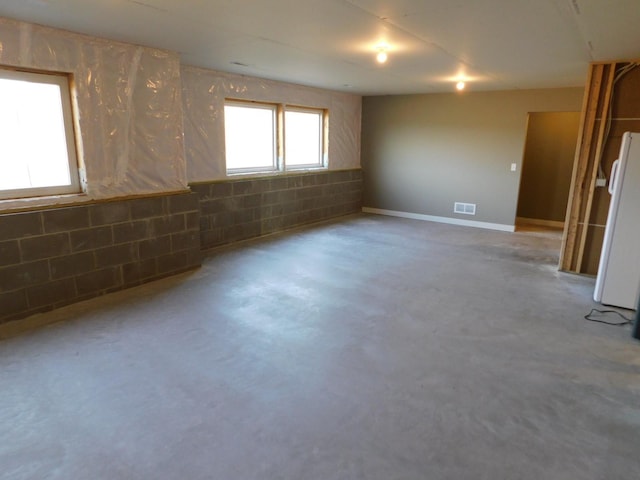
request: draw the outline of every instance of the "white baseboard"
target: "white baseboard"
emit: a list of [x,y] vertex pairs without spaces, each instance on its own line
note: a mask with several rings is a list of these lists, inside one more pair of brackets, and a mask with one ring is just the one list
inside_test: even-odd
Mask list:
[[548,220],[528,218],[524,217],[516,217],[516,224],[531,225],[541,226],[548,227],[563,229],[564,227],[564,222]]
[[491,223],[469,220],[420,214],[414,213],[380,209],[367,207],[363,207],[362,210],[364,213],[368,213],[406,218],[418,220],[464,226],[510,232],[514,232],[516,226],[512,225]]

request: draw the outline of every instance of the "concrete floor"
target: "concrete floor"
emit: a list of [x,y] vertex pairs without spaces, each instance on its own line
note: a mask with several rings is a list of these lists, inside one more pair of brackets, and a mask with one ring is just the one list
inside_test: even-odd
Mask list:
[[[640,467],[640,344],[629,337],[630,328],[588,323],[582,318],[592,307],[593,279],[556,272],[559,235],[532,231],[513,234],[384,217],[362,215],[212,252],[201,270],[87,302],[1,328],[0,357],[0,479],[152,479],[156,480],[349,479],[493,479],[626,479],[637,477]],[[54,321],[53,325],[15,334],[17,327]]]

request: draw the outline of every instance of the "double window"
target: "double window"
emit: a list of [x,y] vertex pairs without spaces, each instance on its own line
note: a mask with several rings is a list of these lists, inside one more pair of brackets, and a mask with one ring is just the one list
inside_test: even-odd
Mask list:
[[75,193],[80,191],[68,79],[66,75],[28,72],[0,69],[0,199]]
[[252,173],[321,168],[326,166],[326,133],[327,114],[326,110],[285,105],[229,100],[225,102],[224,118],[225,126],[226,167],[228,173]]

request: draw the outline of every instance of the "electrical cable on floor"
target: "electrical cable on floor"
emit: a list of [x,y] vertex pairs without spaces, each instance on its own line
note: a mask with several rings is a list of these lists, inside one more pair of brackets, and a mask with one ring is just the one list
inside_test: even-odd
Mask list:
[[[604,310],[592,309],[584,318],[589,321],[615,326],[620,326],[629,325],[633,323],[633,319],[630,319],[618,312],[613,310]],[[608,314],[614,314],[622,318],[625,322],[611,322],[596,318],[593,318],[594,312],[604,316]]]

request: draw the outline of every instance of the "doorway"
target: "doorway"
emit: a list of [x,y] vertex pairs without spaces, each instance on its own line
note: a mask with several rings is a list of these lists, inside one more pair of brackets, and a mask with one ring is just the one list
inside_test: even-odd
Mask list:
[[517,209],[516,228],[520,230],[528,229],[553,230],[562,231],[564,224],[569,194],[580,121],[580,112],[533,112],[529,113]]

